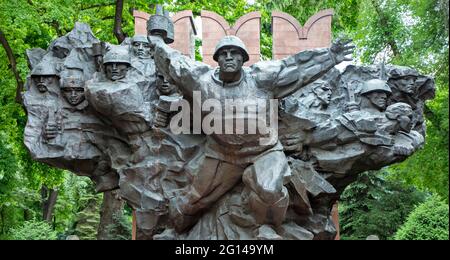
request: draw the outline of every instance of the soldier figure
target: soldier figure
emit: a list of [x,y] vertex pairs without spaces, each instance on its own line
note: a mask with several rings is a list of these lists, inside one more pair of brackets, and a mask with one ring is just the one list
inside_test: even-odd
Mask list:
[[146,59],[153,58],[153,53],[151,45],[146,36],[142,35],[135,35],[131,40],[131,46],[132,52],[134,56],[140,59]]
[[135,35],[131,40],[130,46],[132,55],[131,60],[132,67],[133,67],[143,75],[146,77],[150,78],[150,81],[153,81],[154,79],[155,68],[153,58],[154,50],[147,37],[142,35]]
[[47,65],[43,63],[39,63],[32,71],[31,74],[31,78],[34,84],[40,93],[44,93],[48,91],[50,87],[50,93],[57,96],[58,90],[54,88],[56,87],[58,83],[59,77],[55,67],[51,65],[53,64]]
[[328,106],[329,105],[331,100],[332,90],[328,82],[327,82],[323,80],[318,80],[312,83],[312,93],[314,93],[315,98],[308,105],[307,103],[307,107],[317,111],[325,110]]
[[27,108],[28,115],[28,121],[25,130],[25,143],[34,158],[38,159],[42,157],[47,157],[46,153],[53,153],[52,156],[61,151],[61,146],[59,138],[55,140],[60,130],[60,118],[58,114],[60,107],[59,99],[60,95],[59,86],[60,75],[52,64],[46,64],[42,62],[35,67],[31,73],[32,85],[29,90],[24,95],[24,103]]
[[133,152],[137,152],[140,148],[144,149],[145,145],[142,144],[138,135],[149,130],[151,120],[150,109],[150,102],[145,101],[141,89],[136,82],[132,78],[128,77],[128,72],[131,67],[130,55],[128,49],[123,46],[111,46],[109,51],[107,51],[103,59],[104,74],[100,75],[97,80],[92,80],[87,83],[87,90],[86,95],[90,103],[96,111],[110,119],[112,123],[121,134],[127,137]]
[[95,183],[97,192],[110,190],[118,187],[118,175],[111,169],[109,161],[106,156],[97,145],[106,136],[114,136],[113,131],[104,124],[91,110],[85,97],[84,81],[83,72],[80,70],[72,69],[63,71],[61,83],[61,90],[64,100],[61,111],[61,135],[64,142],[64,158],[60,159],[63,168],[67,168],[77,174],[89,176]]
[[423,108],[425,100],[431,98],[426,96],[419,96],[419,86],[417,86],[418,80],[418,75],[417,71],[408,67],[403,67],[399,66],[391,69],[388,74],[389,78],[388,83],[394,91],[392,96],[388,99],[388,105],[400,102],[406,103],[410,105],[413,111],[413,121],[412,119],[413,128],[418,131],[424,136],[426,127],[424,118],[423,117]]
[[[225,99],[237,99],[245,96],[250,99],[261,98],[266,100],[282,98],[291,94],[300,88],[318,78],[337,64],[347,59],[345,55],[350,54],[353,47],[343,43],[334,44],[330,49],[319,49],[302,52],[279,61],[261,62],[249,68],[241,66],[250,59],[243,41],[234,36],[226,36],[218,43],[213,57],[220,65],[215,70],[204,64],[193,61],[163,44],[159,38],[152,37],[151,41],[156,43],[155,56],[156,65],[168,79],[179,87],[185,96],[192,97],[194,90],[200,91],[203,98],[214,98],[220,101],[223,107]],[[178,232],[192,225],[196,214],[208,207],[233,187],[242,179],[250,191],[250,207],[255,213],[256,221],[260,224],[270,224],[279,225],[283,222],[289,202],[287,189],[283,185],[290,172],[286,157],[276,136],[264,144],[257,143],[261,135],[244,134],[241,138],[237,135],[217,134],[207,135],[206,157],[193,181],[184,194],[170,204]],[[270,114],[276,113],[271,106],[266,111]]]
[[368,112],[376,116],[381,116],[381,113],[386,109],[387,99],[392,92],[390,88],[385,81],[378,79],[372,79],[365,82],[360,93],[362,97],[361,104],[361,110]]

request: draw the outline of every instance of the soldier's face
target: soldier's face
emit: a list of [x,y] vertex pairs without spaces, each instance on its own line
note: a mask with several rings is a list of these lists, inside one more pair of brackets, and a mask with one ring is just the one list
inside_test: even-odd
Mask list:
[[326,84],[324,84],[319,87],[315,87],[314,91],[317,96],[323,103],[327,105],[329,104],[331,100],[332,92],[331,88]]
[[176,86],[170,83],[166,80],[165,79],[163,75],[159,73],[157,73],[156,82],[157,89],[164,95],[168,95],[174,92],[176,88]]
[[64,97],[68,102],[70,104],[74,106],[75,106],[81,103],[85,100],[85,96],[84,89],[83,87],[76,87],[70,86],[62,89],[62,92]]
[[414,94],[416,90],[415,83],[416,77],[414,76],[408,76],[396,80],[396,84],[398,89],[403,92],[409,94]]
[[106,77],[111,80],[114,81],[119,80],[125,78],[127,72],[129,67],[129,65],[125,63],[118,63],[114,62],[112,63],[108,63],[105,65]]
[[132,43],[132,49],[135,56],[142,59],[146,58],[150,58],[152,56],[151,53],[151,47],[150,43],[144,42],[136,41]]
[[380,110],[384,110],[386,107],[387,98],[387,94],[385,92],[379,91],[374,91],[367,94],[367,98],[369,99],[372,104]]
[[51,85],[56,83],[57,79],[57,77],[53,75],[41,75],[37,76],[33,76],[33,78],[35,85],[37,88],[39,92],[43,93],[48,91],[48,89]]
[[238,48],[232,47],[228,48],[224,48],[220,50],[218,58],[218,62],[220,69],[221,72],[232,73],[238,72],[241,70],[243,63],[243,56],[241,52]]

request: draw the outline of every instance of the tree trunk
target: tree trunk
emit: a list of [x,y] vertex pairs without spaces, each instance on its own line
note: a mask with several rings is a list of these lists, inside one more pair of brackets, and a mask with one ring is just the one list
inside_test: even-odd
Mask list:
[[119,43],[119,44],[123,42],[125,40],[126,36],[122,29],[122,19],[123,7],[124,3],[123,0],[117,0],[116,2],[116,6],[114,22],[114,34],[116,37]]
[[23,107],[22,93],[24,86],[24,84],[17,69],[17,65],[15,57],[11,48],[2,30],[0,30],[0,42],[5,50],[6,53],[13,73],[16,80],[17,85],[16,90],[16,95],[15,99],[17,103],[22,105]]
[[2,223],[1,227],[1,231],[0,234],[4,234],[5,226],[4,220],[5,222],[4,215],[4,209],[2,206],[0,212],[1,219],[1,223]]
[[121,225],[118,223],[123,211],[125,203],[121,199],[116,198],[118,190],[114,190],[112,191],[108,191],[103,193],[103,201],[101,210],[100,214],[100,223],[98,228],[97,239],[100,240],[105,240],[112,239],[110,235],[111,227],[114,226],[118,227]]
[[[382,9],[378,0],[372,0],[372,4],[378,14],[379,24],[381,27],[386,28],[388,27],[388,19]],[[400,51],[398,46],[394,39],[392,34],[390,30],[386,30],[384,31],[384,35],[386,38],[386,42],[390,47],[392,51],[393,55],[393,57],[396,57],[400,55]]]
[[42,186],[41,191],[41,195],[43,203],[43,209],[42,207],[43,213],[43,220],[52,223],[54,207],[55,207],[57,200],[58,190],[52,189],[50,189],[46,188],[48,187]]

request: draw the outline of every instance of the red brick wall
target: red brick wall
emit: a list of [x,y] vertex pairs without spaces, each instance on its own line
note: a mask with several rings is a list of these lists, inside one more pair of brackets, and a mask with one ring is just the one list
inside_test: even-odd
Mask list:
[[285,57],[299,52],[308,49],[324,47],[329,47],[331,43],[331,25],[333,10],[331,9],[326,9],[319,12],[309,18],[303,27],[299,23],[296,19],[289,14],[277,11],[272,12],[273,50],[272,48],[273,59],[281,59]]
[[336,200],[335,204],[333,204],[331,215],[332,215],[332,220],[336,228],[337,233],[335,239],[336,240],[340,240],[340,234],[339,217],[338,207],[338,203]]

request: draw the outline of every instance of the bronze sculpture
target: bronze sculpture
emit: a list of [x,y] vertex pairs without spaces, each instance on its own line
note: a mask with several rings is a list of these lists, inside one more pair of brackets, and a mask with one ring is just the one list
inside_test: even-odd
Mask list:
[[[119,195],[136,211],[137,239],[333,239],[336,231],[330,217],[331,206],[343,190],[362,171],[375,169],[404,160],[424,144],[423,104],[434,95],[433,78],[418,74],[414,69],[392,66],[385,69],[349,65],[343,73],[333,67],[344,60],[353,50],[348,41],[338,41],[329,48],[308,50],[283,59],[257,63],[249,67],[242,66],[249,58],[245,45],[236,36],[227,36],[220,41],[213,56],[218,63],[217,69],[190,59],[165,45],[174,41],[173,26],[160,9],[158,14],[148,24],[149,36],[135,36],[118,46],[102,43],[95,38],[86,25],[77,24],[72,32],[56,40],[46,52],[29,52],[33,67],[24,96],[28,119],[25,135],[25,143],[34,159],[90,177],[95,183],[98,191],[119,189]],[[173,130],[181,121],[189,123],[189,127],[178,134]],[[192,123],[183,117],[192,115]]]

